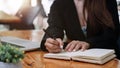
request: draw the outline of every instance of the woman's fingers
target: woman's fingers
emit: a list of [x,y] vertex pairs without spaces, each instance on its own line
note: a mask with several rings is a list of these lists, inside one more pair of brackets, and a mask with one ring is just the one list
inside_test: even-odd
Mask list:
[[73,41],[69,43],[65,49],[65,50],[70,52],[73,51],[76,46],[79,42],[77,41]]
[[59,43],[60,48],[63,48],[64,43],[63,43],[62,39],[58,38],[56,39]]
[[81,51],[83,51],[89,48],[89,44],[86,42],[82,42],[81,44],[83,45],[81,49]]
[[59,47],[59,46],[49,43],[45,43],[45,46],[50,49],[55,49]]
[[79,50],[82,46],[79,42],[75,47],[73,51],[75,51]]
[[68,52],[80,50],[83,51],[89,48],[89,44],[87,42],[79,41],[73,41],[69,43],[65,49],[65,51],[70,51]]
[[60,45],[64,45],[63,44],[62,40],[58,38],[54,40],[55,39],[49,38],[48,38],[45,43],[46,49],[50,52],[60,52],[61,50]]
[[48,38],[46,41],[46,43],[50,43],[56,45],[60,44],[58,42],[58,41],[55,40],[51,38]]
[[[55,39],[55,40],[51,38],[48,38],[45,43],[46,49],[50,52],[61,52],[61,46],[63,46],[64,45],[61,39],[59,38]],[[70,42],[65,49],[65,51],[72,52],[70,51],[75,51],[79,50],[83,51],[89,48],[89,44],[86,42],[82,41],[78,41],[74,40],[75,41]]]

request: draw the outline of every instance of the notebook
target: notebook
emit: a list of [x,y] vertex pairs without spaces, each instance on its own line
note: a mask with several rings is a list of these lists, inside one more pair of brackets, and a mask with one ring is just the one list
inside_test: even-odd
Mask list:
[[8,36],[4,36],[0,37],[0,39],[2,43],[2,44],[6,44],[7,43],[12,44],[12,45],[17,47],[21,49],[22,50],[27,51],[34,50],[40,48],[40,42],[35,42],[28,40],[16,37]]
[[115,51],[111,49],[103,49],[93,48],[95,49],[90,49],[83,51],[68,52],[64,52],[64,51],[60,53],[50,53],[44,54],[44,57],[47,58],[62,59],[66,60],[70,60],[81,61],[86,62],[99,64],[103,64],[107,62],[117,56],[115,54],[114,55]]

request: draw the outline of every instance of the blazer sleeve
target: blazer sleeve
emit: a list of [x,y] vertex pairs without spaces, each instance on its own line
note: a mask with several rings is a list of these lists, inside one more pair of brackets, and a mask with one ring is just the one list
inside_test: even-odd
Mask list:
[[113,19],[113,20],[115,27],[117,35],[118,37],[119,34],[119,30],[120,32],[119,28],[120,30],[119,18],[117,6],[117,4],[116,0],[106,0],[107,7]]
[[[62,11],[63,10],[62,7],[63,6],[61,1],[59,0],[55,0],[51,7],[50,12],[50,14],[48,16],[48,25],[49,25],[47,29],[46,29],[48,33],[49,31],[49,35],[50,33],[53,37],[58,38],[64,39],[63,38],[64,34],[63,30],[64,28],[63,21],[62,17],[63,18],[61,15],[63,14]],[[44,45],[45,42],[47,38],[48,38],[50,37],[46,34],[45,34],[42,40],[41,44],[41,48],[42,50],[46,50],[45,46]]]

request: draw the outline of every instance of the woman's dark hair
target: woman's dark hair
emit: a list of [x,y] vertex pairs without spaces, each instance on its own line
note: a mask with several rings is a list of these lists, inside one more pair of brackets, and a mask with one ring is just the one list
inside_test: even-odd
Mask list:
[[85,0],[84,5],[83,14],[84,12],[84,19],[86,15],[85,16],[85,11],[87,11],[87,20],[85,21],[87,21],[91,24],[92,24],[91,28],[94,29],[96,29],[96,23],[95,25],[96,22],[100,24],[104,27],[106,26],[111,28],[114,29],[114,25],[113,22],[112,17],[106,7],[106,0]]

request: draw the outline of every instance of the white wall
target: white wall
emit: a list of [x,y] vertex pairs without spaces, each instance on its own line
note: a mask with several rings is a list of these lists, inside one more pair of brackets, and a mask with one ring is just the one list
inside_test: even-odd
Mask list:
[[55,0],[42,0],[42,4],[46,14],[46,16],[48,16],[50,9],[51,6],[54,1]]

